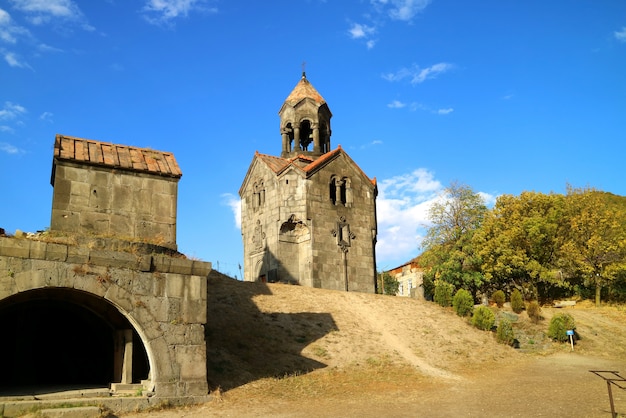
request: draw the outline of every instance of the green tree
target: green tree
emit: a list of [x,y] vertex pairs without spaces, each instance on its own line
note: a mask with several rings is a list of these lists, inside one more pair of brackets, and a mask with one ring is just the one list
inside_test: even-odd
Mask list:
[[487,209],[481,196],[473,191],[470,187],[453,182],[444,192],[440,200],[431,206],[429,213],[429,219],[433,225],[428,229],[423,244],[424,252],[420,258],[425,268],[425,277],[431,281],[442,280],[451,284],[456,288],[463,288],[470,291],[474,297],[484,283],[484,279],[480,269],[481,262],[475,253],[472,241],[473,234],[480,226]]
[[474,301],[472,295],[468,291],[464,289],[459,289],[455,294],[452,300],[452,304],[455,311],[461,317],[469,316],[473,313]]
[[495,316],[492,310],[485,306],[478,306],[474,311],[471,319],[472,325],[479,329],[484,330],[491,330],[495,322]]
[[545,297],[552,287],[567,286],[566,282],[556,266],[558,250],[560,243],[559,239],[563,225],[563,196],[555,194],[548,195],[534,192],[524,192],[519,197],[504,194],[498,198],[494,207],[486,216],[481,229],[475,234],[474,241],[478,255],[483,262],[482,267],[485,276],[497,288],[505,288],[513,285],[526,291]]
[[514,289],[510,296],[511,307],[514,312],[518,314],[522,312],[525,307],[525,305],[522,294],[521,293],[518,289]]
[[499,322],[496,332],[496,338],[498,342],[504,344],[512,346],[515,340],[515,336],[511,322],[507,318],[502,318]]
[[568,192],[566,197],[567,209],[566,217],[568,225],[560,251],[562,267],[568,275],[579,275],[595,287],[595,302],[598,307],[601,301],[601,291],[603,286],[607,286],[626,272],[626,211],[623,207],[610,202],[611,195],[588,188],[584,189],[576,189],[568,186]]
[[446,282],[442,280],[436,280],[434,284],[435,284],[434,293],[434,302],[438,304],[443,307],[448,307],[452,305],[452,301],[454,290],[454,286],[450,283]]
[[384,272],[379,274],[383,283],[384,294],[389,295],[395,296],[399,289],[399,282],[387,272]]

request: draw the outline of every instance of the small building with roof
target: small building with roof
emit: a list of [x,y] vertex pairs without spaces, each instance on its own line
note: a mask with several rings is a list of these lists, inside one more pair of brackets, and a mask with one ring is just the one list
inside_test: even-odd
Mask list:
[[255,153],[239,192],[241,199],[241,224],[244,252],[244,281],[284,282],[319,288],[366,292],[376,292],[376,274],[375,247],[377,235],[376,206],[377,187],[375,178],[369,178],[341,147],[331,148],[331,113],[327,103],[304,74],[279,110],[281,142],[281,154],[277,156]]

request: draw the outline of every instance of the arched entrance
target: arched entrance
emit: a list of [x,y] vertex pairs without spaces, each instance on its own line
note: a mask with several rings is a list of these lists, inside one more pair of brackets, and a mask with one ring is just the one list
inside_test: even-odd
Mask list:
[[[143,343],[129,321],[110,303],[104,299],[79,290],[63,288],[44,288],[19,293],[0,301],[0,328],[3,334],[0,350],[0,391],[22,391],[34,388],[69,388],[108,387],[110,383],[121,381],[123,371],[135,384],[147,378],[149,373],[149,362]],[[131,344],[132,361],[124,356],[130,353],[125,349]],[[130,364],[133,370],[122,370]]]

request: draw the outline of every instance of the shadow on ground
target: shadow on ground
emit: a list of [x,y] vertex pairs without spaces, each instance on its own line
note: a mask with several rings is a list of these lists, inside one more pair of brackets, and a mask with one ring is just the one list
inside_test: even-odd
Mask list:
[[302,312],[298,313],[283,313],[261,312],[253,302],[253,297],[257,295],[271,295],[270,289],[263,283],[241,282],[214,271],[209,275],[208,286],[208,300],[206,333],[207,349],[207,374],[210,389],[228,390],[259,379],[306,373],[327,366],[323,363],[301,355],[302,349],[332,331],[338,330],[331,314]]

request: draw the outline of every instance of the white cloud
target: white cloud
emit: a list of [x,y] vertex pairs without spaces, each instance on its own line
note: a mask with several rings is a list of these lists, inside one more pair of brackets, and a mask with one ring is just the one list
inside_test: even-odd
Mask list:
[[398,21],[411,22],[415,16],[426,8],[430,4],[431,0],[370,0],[370,10],[363,15],[372,22],[369,24],[362,24],[352,23],[348,31],[352,39],[357,39],[366,40],[365,44],[368,49],[372,49],[378,41],[372,38],[379,28],[384,26],[387,21]]
[[223,204],[229,206],[234,216],[235,226],[239,229],[241,229],[241,201],[239,197],[229,193],[225,193],[221,195]]
[[156,24],[169,24],[174,19],[181,17],[187,17],[189,13],[194,11],[214,13],[218,12],[217,8],[206,6],[207,0],[146,0],[145,6],[143,7],[144,17],[149,23]]
[[16,147],[10,144],[2,142],[0,142],[0,151],[10,154],[16,154],[20,152],[20,150]]
[[378,236],[376,250],[379,268],[384,269],[393,268],[397,265],[385,265],[389,262],[400,263],[409,260],[417,255],[419,250],[425,229],[429,223],[428,214],[431,204],[439,199],[439,194],[444,188],[430,171],[419,168],[410,173],[383,180],[378,184],[379,190],[379,195],[377,199]]
[[5,102],[3,107],[0,111],[0,120],[13,120],[28,112],[23,106],[11,103],[12,102]]
[[626,43],[626,27],[624,27],[620,30],[622,31],[615,31],[614,34],[615,37],[618,41]]
[[15,24],[9,13],[4,10],[0,8],[0,41],[10,44],[17,44],[18,38],[23,36],[27,37],[31,35],[27,29]]
[[387,104],[387,107],[394,109],[398,109],[406,107],[406,103],[396,100],[393,100],[391,103]]
[[12,67],[21,68],[33,69],[32,68],[27,62],[22,60],[19,56],[14,53],[10,52],[6,52],[4,53],[4,57],[5,61]]
[[447,108],[445,109],[441,109],[437,110],[437,114],[442,115],[446,115],[451,113],[455,110],[452,108]]
[[63,50],[51,46],[44,43],[40,43],[37,47],[38,50],[42,52],[49,52],[54,53],[63,52]]
[[365,38],[375,33],[375,28],[362,24],[354,23],[348,31],[352,39],[357,39]]
[[419,66],[415,65],[409,68],[402,68],[394,73],[387,73],[382,75],[382,78],[388,81],[393,82],[400,81],[404,79],[410,79],[410,83],[414,85],[419,84],[429,79],[434,79],[440,74],[444,73],[454,68],[454,65],[447,63],[438,63],[426,68],[420,68]]
[[14,8],[29,15],[28,19],[32,24],[37,25],[45,24],[54,18],[58,19],[78,21],[83,21],[84,17],[77,5],[72,0],[10,0]]
[[47,112],[43,112],[39,117],[40,120],[49,122],[53,122],[53,113],[49,112],[45,111]]
[[429,4],[431,0],[392,0],[382,2],[390,5],[388,12],[389,17],[394,20],[408,21],[412,20],[414,16],[426,8]]

